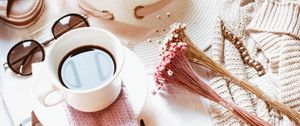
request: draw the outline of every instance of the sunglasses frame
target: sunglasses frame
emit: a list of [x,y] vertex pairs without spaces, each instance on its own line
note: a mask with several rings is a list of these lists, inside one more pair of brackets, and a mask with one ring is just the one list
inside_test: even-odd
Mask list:
[[[26,42],[31,42],[37,44],[38,47],[41,48],[42,54],[43,54],[42,61],[44,61],[45,57],[45,52],[42,45],[38,42],[36,40],[30,39],[26,39],[28,40],[24,40],[20,42],[19,42],[12,47],[9,51],[7,57],[7,61],[8,61],[11,59],[9,58],[13,50],[20,45]],[[14,64],[12,64],[7,62],[8,67],[14,72],[21,75],[26,76],[32,75],[32,71],[30,74],[19,73],[21,72],[15,70],[15,68],[14,70],[12,65]]]
[[87,23],[87,27],[91,27],[90,26],[87,20],[86,21],[87,17],[86,15],[82,15],[74,13],[70,13],[72,14],[68,14],[56,20],[53,24],[52,28],[51,29],[54,40],[55,39],[59,38],[59,37],[64,34],[66,33],[62,33],[61,35],[58,35],[60,36],[54,35],[54,30],[55,30],[54,26],[58,23],[59,23],[60,20],[68,16],[73,16],[82,18],[85,23],[86,25]]
[[42,62],[45,60],[45,52],[44,47],[48,45],[52,41],[58,38],[62,35],[71,30],[66,30],[66,32],[63,32],[59,35],[55,35],[54,33],[54,29],[57,23],[62,19],[66,17],[71,16],[79,17],[86,25],[86,27],[90,27],[90,26],[87,20],[88,17],[86,15],[82,15],[74,13],[70,13],[70,14],[65,15],[58,19],[54,22],[51,28],[52,36],[53,36],[52,39],[46,41],[42,43],[40,43],[37,41],[33,39],[29,39],[23,40],[14,45],[9,51],[7,55],[7,62],[2,65],[6,68],[7,70],[6,65],[15,73],[20,75],[27,76],[32,75],[32,72],[28,74],[25,74],[15,70],[12,66],[14,64],[8,63],[8,62],[10,58],[9,58],[13,50],[21,44],[25,43],[26,42],[32,42],[38,45],[39,48],[41,48],[43,56],[41,63]]

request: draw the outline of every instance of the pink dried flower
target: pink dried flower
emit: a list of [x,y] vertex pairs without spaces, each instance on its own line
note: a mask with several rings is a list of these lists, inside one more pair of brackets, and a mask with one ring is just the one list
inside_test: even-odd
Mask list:
[[157,88],[157,91],[152,92],[155,95],[158,91],[168,87],[166,85],[174,86],[178,88],[192,93],[198,95],[202,96],[223,106],[229,110],[238,117],[245,122],[251,125],[256,126],[271,126],[267,122],[241,109],[234,104],[227,101],[222,98],[197,75],[192,68],[190,64],[188,59],[185,54],[187,47],[186,49],[187,44],[182,42],[174,43],[169,44],[165,44],[170,46],[165,48],[162,58],[158,66],[154,75]]

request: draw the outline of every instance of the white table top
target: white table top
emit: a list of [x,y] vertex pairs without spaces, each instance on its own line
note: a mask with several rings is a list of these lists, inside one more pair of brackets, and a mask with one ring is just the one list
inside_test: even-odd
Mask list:
[[[178,91],[171,95],[164,97],[157,95],[150,95],[154,85],[152,74],[149,73],[150,88],[149,93],[150,94],[142,112],[140,118],[144,119],[146,126],[180,126],[184,125],[191,126],[207,126],[212,125],[209,116],[208,111],[199,96],[193,96],[184,92]],[[1,65],[0,70],[0,89],[3,93],[5,101],[8,105],[9,112],[13,119],[14,125],[18,125],[20,121],[28,117],[33,109],[32,100],[30,93],[33,80],[32,77],[25,77],[19,76],[8,70],[4,71]],[[78,7],[74,3],[75,1],[46,1],[46,10],[38,23],[31,27],[26,29],[13,29],[0,22],[0,63],[4,63],[6,60],[6,56],[9,50],[14,44],[40,27],[45,25],[47,21],[52,21],[69,12],[79,12]],[[0,125],[10,126],[11,125],[9,117],[2,103],[0,101]],[[32,36],[35,39],[41,40],[45,35],[49,38],[50,27]],[[90,21],[91,26],[97,26],[95,21]],[[65,13],[61,13],[62,8]],[[64,5],[64,8],[58,5]],[[134,51],[134,48],[130,48]]]

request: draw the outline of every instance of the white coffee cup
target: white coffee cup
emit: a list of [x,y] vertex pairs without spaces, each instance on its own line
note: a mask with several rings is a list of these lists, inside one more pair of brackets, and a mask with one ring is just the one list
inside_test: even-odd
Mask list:
[[[47,54],[44,64],[46,68],[44,73],[48,74],[50,80],[52,84],[47,88],[44,89],[39,93],[38,98],[39,102],[45,106],[53,106],[65,101],[71,106],[76,109],[80,111],[88,112],[92,112],[104,109],[110,105],[115,101],[119,94],[121,89],[121,82],[120,71],[122,70],[124,61],[124,56],[123,47],[118,39],[111,33],[105,30],[98,28],[93,28],[89,27],[87,28],[81,28],[73,30],[65,34],[56,40]],[[69,89],[62,85],[59,79],[58,71],[59,65],[62,60],[64,56],[74,49],[81,47],[86,45],[99,46],[109,51],[114,57],[116,66],[114,75],[106,82],[96,87],[91,89],[81,90],[75,90]],[[46,99],[53,97],[52,93],[56,92],[61,95],[53,101],[49,103]]]

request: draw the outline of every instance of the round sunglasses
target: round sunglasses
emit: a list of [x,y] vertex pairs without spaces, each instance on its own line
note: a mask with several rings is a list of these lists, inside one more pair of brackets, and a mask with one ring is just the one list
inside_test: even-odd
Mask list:
[[58,38],[62,35],[66,33],[71,30],[83,27],[89,27],[89,23],[87,21],[87,16],[82,16],[78,14],[72,13],[64,16],[55,21],[51,29],[53,37],[50,39],[42,43],[37,42],[36,40],[30,39],[24,40],[18,43],[12,47],[8,53],[7,58],[7,62],[3,64],[3,65],[5,69],[9,68],[14,72],[21,75],[27,76],[32,74],[32,71],[31,64],[44,61],[45,57],[45,54],[44,47],[46,47],[54,40]]

